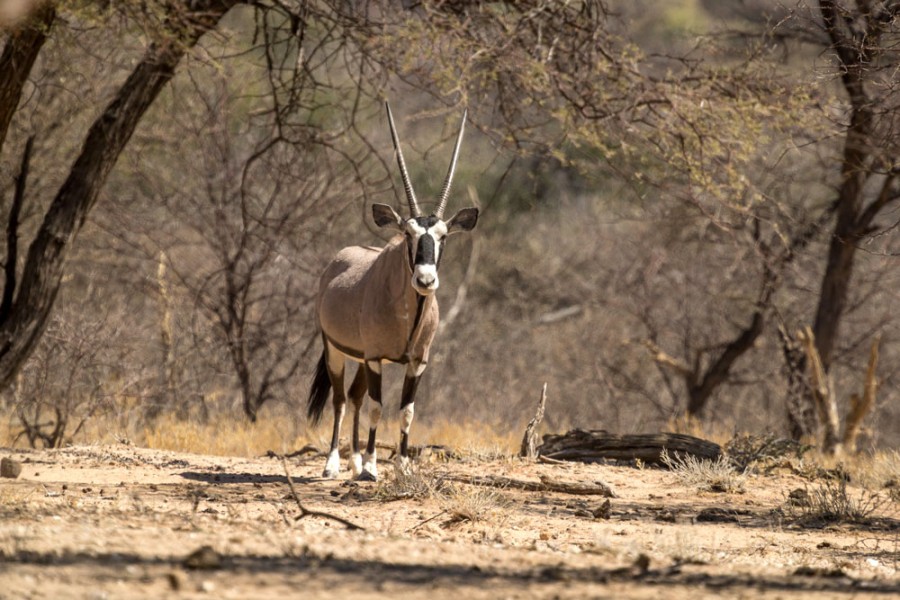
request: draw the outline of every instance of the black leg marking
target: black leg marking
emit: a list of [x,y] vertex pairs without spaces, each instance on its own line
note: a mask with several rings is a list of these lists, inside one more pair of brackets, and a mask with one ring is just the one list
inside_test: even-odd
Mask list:
[[368,437],[366,450],[367,454],[372,455],[376,452],[376,428],[370,428]]
[[360,412],[367,385],[366,384],[365,367],[360,365],[352,382],[348,393],[349,399],[352,404],[354,409],[353,420],[352,443],[352,452],[355,455],[360,453],[360,443],[359,428]]
[[328,373],[332,383],[333,395],[334,420],[332,440],[330,450],[333,451],[337,449],[339,445],[339,437],[346,404],[346,397],[344,392],[343,369],[338,373],[333,371],[329,366]]
[[382,406],[381,390],[382,380],[380,370],[375,369],[381,366],[376,363],[374,369],[370,363],[364,363],[365,371],[365,378],[369,395],[373,402],[370,414],[371,416],[370,427],[362,473],[358,476],[360,480],[373,480],[377,477],[376,468],[376,437],[377,425],[380,419]]

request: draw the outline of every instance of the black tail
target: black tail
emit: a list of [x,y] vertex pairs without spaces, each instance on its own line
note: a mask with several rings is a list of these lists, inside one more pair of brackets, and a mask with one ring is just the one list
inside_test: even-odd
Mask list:
[[331,388],[331,382],[328,374],[326,360],[326,352],[323,348],[323,352],[317,366],[314,378],[310,388],[307,414],[309,423],[315,425],[319,422],[325,407]]

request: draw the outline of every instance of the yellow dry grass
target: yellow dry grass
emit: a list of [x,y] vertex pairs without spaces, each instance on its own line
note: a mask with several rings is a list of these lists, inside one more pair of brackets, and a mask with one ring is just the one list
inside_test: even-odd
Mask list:
[[280,453],[286,453],[297,449],[308,443],[306,437],[294,435],[292,426],[283,419],[262,417],[254,424],[245,419],[225,414],[219,414],[204,422],[193,420],[180,420],[170,416],[162,416],[151,425],[143,429],[134,441],[147,448],[226,456],[260,456],[271,450]]
[[[413,425],[412,437],[414,445],[426,444],[443,445],[465,454],[482,457],[491,457],[506,456],[517,453],[521,439],[521,433],[508,432],[502,432],[490,424],[482,422],[468,420],[466,421],[443,421],[431,424]],[[388,431],[397,431],[393,428]]]
[[[318,428],[306,430],[281,411],[263,412],[256,423],[250,423],[240,412],[220,411],[203,420],[198,418],[180,419],[171,414],[164,414],[148,425],[128,422],[114,415],[98,415],[70,442],[80,444],[129,442],[146,448],[225,456],[260,456],[270,450],[281,453],[294,451],[310,443],[324,450],[330,441],[331,419],[327,417]],[[418,445],[432,444],[447,446],[464,455],[483,457],[507,456],[517,451],[519,442],[517,434],[499,432],[489,424],[473,421],[443,421],[432,424],[414,423],[411,443]],[[4,419],[0,424],[0,447],[26,447],[28,442],[24,437],[16,438],[21,430],[17,423]],[[395,444],[399,436],[399,421],[387,420],[380,423],[378,436],[380,443]],[[344,438],[350,435],[349,419],[345,423]],[[362,434],[365,438],[368,425],[364,418]]]

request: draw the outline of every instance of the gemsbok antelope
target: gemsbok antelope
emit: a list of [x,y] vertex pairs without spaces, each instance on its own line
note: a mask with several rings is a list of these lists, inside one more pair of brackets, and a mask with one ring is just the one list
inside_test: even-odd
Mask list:
[[[382,364],[398,363],[406,366],[401,402],[401,428],[398,460],[402,468],[408,464],[408,436],[414,413],[414,403],[418,383],[428,363],[430,349],[439,323],[439,310],[435,293],[439,285],[438,271],[447,236],[474,229],[478,218],[478,208],[462,208],[446,222],[443,215],[447,202],[463,135],[466,117],[464,112],[450,163],[434,215],[422,216],[407,170],[390,107],[386,105],[391,135],[411,215],[406,220],[387,204],[373,204],[373,218],[378,227],[399,232],[382,248],[353,246],[342,249],[327,267],[321,278],[316,306],[317,324],[322,336],[324,347],[309,393],[308,418],[315,425],[321,417],[331,388],[333,392],[334,421],[331,445],[323,475],[331,479],[340,473],[339,438],[348,398],[354,406],[350,467],[353,475],[360,480],[377,480],[376,431],[382,412]],[[359,417],[366,390],[372,401],[368,439],[364,457],[360,453]],[[347,391],[344,385],[345,361],[361,363]]]

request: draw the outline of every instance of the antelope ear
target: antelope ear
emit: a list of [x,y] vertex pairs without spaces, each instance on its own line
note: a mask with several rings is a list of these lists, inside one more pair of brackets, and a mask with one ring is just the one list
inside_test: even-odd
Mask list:
[[392,229],[400,231],[402,228],[403,220],[397,212],[391,207],[385,204],[375,203],[372,207],[374,222],[378,227]]
[[448,234],[471,231],[476,226],[479,214],[478,208],[472,207],[460,209],[447,223]]

